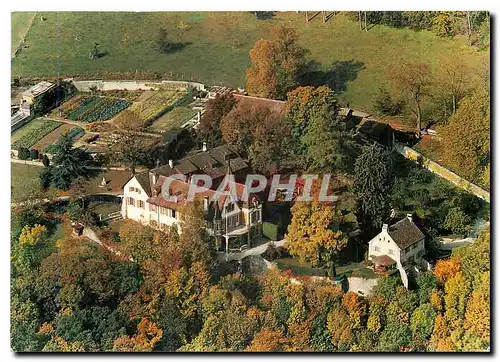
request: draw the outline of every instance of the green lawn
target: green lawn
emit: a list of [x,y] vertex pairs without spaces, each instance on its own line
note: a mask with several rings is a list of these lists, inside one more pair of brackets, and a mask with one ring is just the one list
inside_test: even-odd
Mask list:
[[40,190],[39,178],[38,175],[43,171],[42,167],[30,165],[11,163],[11,192],[12,202],[20,202],[28,200]]
[[13,12],[11,15],[11,29],[12,33],[11,54],[13,57],[18,47],[24,38],[36,14],[35,12]]
[[[242,87],[245,83],[245,71],[249,64],[249,51],[256,40],[269,35],[270,27],[276,24],[288,24],[298,28],[301,43],[310,50],[309,59],[318,62],[320,71],[326,72],[324,77],[331,78],[337,79],[334,87],[353,107],[370,111],[380,86],[388,85],[388,72],[402,60],[421,60],[436,68],[437,60],[441,55],[450,55],[463,58],[470,65],[477,68],[482,61],[489,58],[488,52],[479,52],[467,46],[464,38],[459,36],[453,39],[440,38],[430,32],[374,26],[368,32],[360,31],[357,23],[349,20],[341,13],[324,24],[319,16],[309,23],[305,23],[304,14],[292,12],[280,13],[268,20],[259,20],[250,12],[226,13],[205,12],[177,13],[114,13],[63,12],[59,13],[42,13],[46,20],[42,22],[38,15],[27,37],[29,47],[12,61],[12,73],[16,76],[53,76],[59,73],[64,75],[94,73],[140,71],[173,73],[173,77],[189,80],[196,80],[209,84],[225,84]],[[166,28],[170,40],[177,43],[178,50],[169,54],[160,54],[153,49],[153,42],[160,27]],[[99,43],[104,56],[96,60],[89,59],[88,55],[95,42]]]
[[184,107],[176,107],[176,108],[157,119],[150,128],[161,131],[166,131],[175,128],[180,127],[190,119],[198,113],[191,108],[183,106]]

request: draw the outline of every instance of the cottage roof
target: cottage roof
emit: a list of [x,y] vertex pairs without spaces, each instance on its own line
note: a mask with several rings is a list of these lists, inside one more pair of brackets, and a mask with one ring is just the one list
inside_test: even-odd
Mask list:
[[45,81],[41,81],[27,90],[22,93],[23,96],[37,97],[39,95],[55,87],[55,84],[50,82]]
[[371,259],[373,260],[376,265],[384,266],[388,266],[392,265],[396,263],[396,261],[390,257],[386,255],[377,256],[375,255],[370,255]]
[[153,184],[152,175],[168,177],[177,174],[182,174],[186,175],[194,173],[204,173],[214,179],[224,176],[227,172],[229,162],[233,173],[249,167],[248,163],[244,160],[228,145],[222,145],[206,151],[201,151],[174,162],[173,167],[166,165],[147,171],[135,175],[137,180],[148,196],[152,197],[152,190]]
[[408,217],[405,218],[392,225],[388,228],[388,232],[390,236],[398,246],[400,249],[404,249],[421,240],[425,238],[424,234],[420,230]]

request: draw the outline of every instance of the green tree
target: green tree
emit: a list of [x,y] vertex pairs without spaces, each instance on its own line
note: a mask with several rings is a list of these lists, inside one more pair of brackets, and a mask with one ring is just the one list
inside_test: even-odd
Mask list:
[[471,228],[472,230],[470,217],[460,209],[455,207],[450,209],[446,216],[442,227],[456,234],[466,235],[470,232]]
[[93,163],[92,159],[89,153],[82,149],[73,147],[73,140],[66,135],[62,135],[59,139],[54,148],[54,155],[52,161],[53,167],[46,170],[50,169],[51,179],[55,187],[65,190],[69,189],[73,180],[79,177],[87,177],[89,173],[88,165],[90,167]]
[[353,192],[356,198],[356,217],[362,231],[370,236],[379,229],[389,216],[390,210],[390,196],[393,183],[393,166],[392,157],[389,151],[380,146],[374,144],[365,148],[360,156],[356,159],[354,170],[355,177],[353,187]]
[[415,309],[411,317],[411,329],[414,334],[419,334],[427,338],[432,334],[436,315],[435,311],[430,303],[422,304]]

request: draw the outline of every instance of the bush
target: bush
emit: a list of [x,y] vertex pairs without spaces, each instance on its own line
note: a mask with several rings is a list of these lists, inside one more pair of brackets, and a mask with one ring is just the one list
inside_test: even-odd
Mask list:
[[30,149],[29,154],[30,152],[30,158],[33,160],[38,160],[39,156],[39,151],[36,149]]
[[267,238],[274,241],[278,240],[278,225],[268,222],[263,222],[263,235]]
[[443,227],[449,230],[455,234],[464,235],[468,234],[471,229],[471,224],[470,226],[471,221],[470,217],[460,209],[455,207],[449,210],[443,223]]
[[42,160],[43,165],[47,168],[48,167],[50,166],[50,160],[46,154],[44,154]]
[[397,115],[401,113],[403,108],[403,102],[400,100],[397,101],[393,100],[389,92],[383,88],[378,89],[380,93],[377,97],[375,101],[375,105],[374,105],[378,112],[384,115],[393,116]]
[[30,151],[25,147],[21,147],[18,151],[18,156],[20,160],[28,160],[30,157]]

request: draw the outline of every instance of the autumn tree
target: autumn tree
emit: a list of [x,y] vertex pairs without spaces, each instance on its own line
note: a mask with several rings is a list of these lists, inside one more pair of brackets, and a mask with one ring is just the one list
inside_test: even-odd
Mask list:
[[286,142],[290,133],[288,124],[282,121],[282,113],[281,108],[258,104],[242,99],[238,103],[232,111],[223,118],[220,127],[224,141],[236,147],[239,153],[248,157],[254,169],[266,174],[279,169],[286,161],[287,151]]
[[296,87],[297,83],[297,79],[305,65],[305,56],[308,52],[298,44],[298,35],[295,29],[282,26],[272,29],[272,40],[262,39],[258,40],[250,52],[250,58],[251,64],[246,73],[246,87],[248,92],[252,95],[266,98],[279,99],[284,99],[288,91]]
[[339,253],[347,246],[347,238],[338,228],[340,217],[334,207],[315,201],[313,202],[296,202],[292,209],[292,219],[287,231],[287,247],[291,254],[299,257],[301,260],[309,262],[313,265],[330,269],[332,278],[336,276],[336,271],[335,266]]
[[279,330],[270,330],[266,328],[255,334],[251,343],[251,345],[244,351],[253,352],[276,352],[280,351],[281,344],[283,343],[283,338]]
[[457,111],[439,131],[442,138],[442,155],[443,159],[449,167],[455,170],[461,175],[472,182],[480,182],[489,162],[490,144],[490,110],[489,91],[483,88],[478,88],[470,95],[463,98],[458,107]]
[[206,108],[199,125],[198,132],[199,136],[208,143],[210,147],[218,146],[222,140],[222,136],[220,128],[221,119],[232,110],[236,103],[235,99],[231,92],[225,92],[221,94],[218,94],[215,98],[211,99],[207,103]]
[[393,169],[391,153],[380,146],[374,144],[365,148],[360,156],[356,159],[354,170],[355,178],[353,186],[353,191],[356,198],[356,217],[362,231],[370,235],[377,231],[388,218],[390,211],[390,192],[393,182]]
[[155,323],[153,323],[146,318],[142,318],[142,319],[137,326],[137,333],[132,337],[121,337],[115,340],[113,350],[120,352],[150,352],[154,350],[156,344],[158,343],[162,336],[163,332]]
[[421,125],[422,117],[421,103],[423,98],[427,95],[430,86],[432,82],[430,67],[426,64],[417,62],[411,62],[407,63],[403,62],[391,72],[391,78],[398,90],[408,95],[413,103],[412,111],[416,117],[417,125],[417,129],[420,131],[422,127]]

